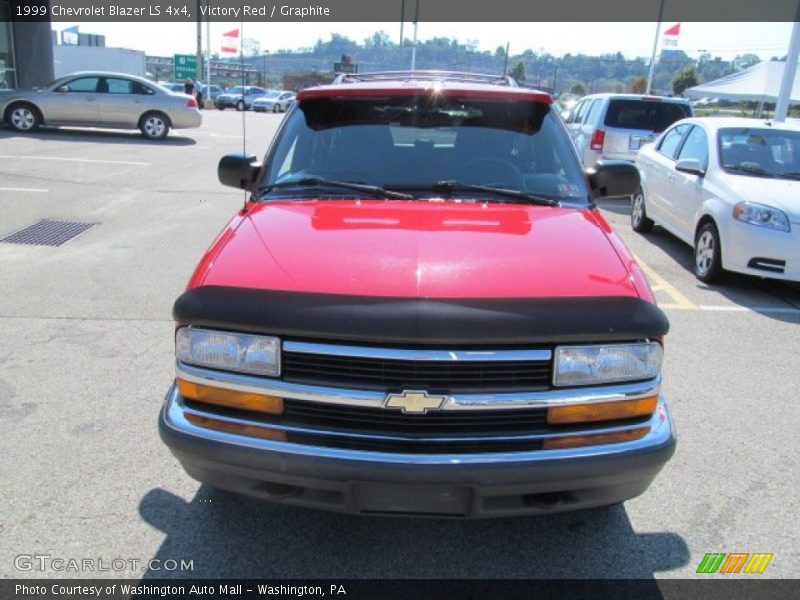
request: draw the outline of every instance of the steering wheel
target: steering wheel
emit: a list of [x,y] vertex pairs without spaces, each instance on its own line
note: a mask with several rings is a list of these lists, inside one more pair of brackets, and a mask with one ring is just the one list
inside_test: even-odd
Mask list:
[[465,174],[464,179],[465,183],[472,183],[481,185],[511,187],[516,190],[523,186],[523,176],[519,168],[510,161],[498,158],[478,158],[469,161],[462,166],[461,170]]

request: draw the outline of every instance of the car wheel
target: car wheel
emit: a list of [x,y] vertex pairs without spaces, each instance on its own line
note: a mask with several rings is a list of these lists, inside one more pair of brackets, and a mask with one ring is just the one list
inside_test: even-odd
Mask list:
[[156,140],[164,139],[168,134],[170,127],[168,119],[164,114],[155,112],[145,114],[140,121],[140,129],[142,133],[147,139]]
[[632,197],[631,216],[631,225],[633,230],[642,234],[650,232],[654,226],[653,220],[649,219],[647,216],[643,192],[640,188]]
[[40,120],[38,112],[36,108],[29,104],[20,103],[10,106],[6,113],[6,121],[13,130],[20,132],[29,132],[34,130],[40,125]]
[[243,101],[241,100],[236,103],[236,109],[237,111],[241,111],[245,110],[245,105]]
[[273,108],[273,112],[276,113],[280,112],[280,105],[276,103]]
[[721,279],[723,272],[721,256],[721,247],[719,235],[717,228],[713,222],[707,222],[698,231],[695,239],[694,254],[694,272],[697,278],[706,283],[710,283]]
[[217,105],[217,109],[221,111],[225,110],[225,106],[221,104],[218,103]]

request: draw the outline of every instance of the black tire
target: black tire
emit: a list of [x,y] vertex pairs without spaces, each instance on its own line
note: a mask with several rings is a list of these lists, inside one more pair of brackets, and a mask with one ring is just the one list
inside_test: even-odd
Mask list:
[[236,104],[236,110],[242,112],[240,111],[244,111],[246,108],[245,103],[241,100],[239,100]]
[[281,112],[280,105],[276,103],[273,107],[273,112],[276,113]]
[[139,127],[144,137],[151,140],[163,140],[169,132],[170,128],[170,123],[168,117],[162,113],[158,112],[149,112],[141,117]]
[[654,228],[654,221],[647,217],[645,202],[643,191],[640,189],[631,196],[631,227],[635,232],[643,234],[649,233]]
[[15,131],[23,133],[28,133],[37,129],[41,122],[41,118],[38,109],[29,103],[20,102],[11,105],[6,111],[5,118],[6,123]]
[[217,104],[217,108],[219,111],[223,111],[225,110],[225,106],[221,104]]
[[724,273],[721,256],[721,245],[718,230],[715,224],[709,221],[702,226],[697,232],[695,239],[694,250],[694,275],[701,281],[705,283],[711,283],[720,281]]

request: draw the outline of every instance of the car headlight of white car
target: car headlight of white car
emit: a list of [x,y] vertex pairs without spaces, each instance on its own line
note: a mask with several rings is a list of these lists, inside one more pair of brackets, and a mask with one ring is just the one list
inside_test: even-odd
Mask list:
[[182,362],[193,365],[248,374],[271,376],[278,376],[280,372],[280,340],[276,337],[235,333],[189,327],[178,329],[176,336],[176,357]]
[[790,228],[789,220],[786,214],[780,210],[766,205],[744,201],[736,204],[733,209],[733,217],[742,222],[750,224],[788,232]]
[[659,342],[643,342],[639,343],[568,346],[560,346],[555,349],[554,371],[553,382],[555,386],[575,386],[650,379],[655,377],[660,373],[663,356],[663,348]]

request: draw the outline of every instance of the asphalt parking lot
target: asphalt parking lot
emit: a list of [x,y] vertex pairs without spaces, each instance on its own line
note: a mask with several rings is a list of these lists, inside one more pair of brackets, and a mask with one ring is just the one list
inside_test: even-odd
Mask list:
[[[218,184],[215,167],[221,154],[242,149],[241,113],[206,111],[202,129],[173,132],[163,144],[144,141],[137,133],[66,129],[41,131],[24,136],[0,128],[0,239],[44,218],[95,224],[59,248],[0,243],[0,465],[3,481],[0,491],[0,577],[176,576],[215,577],[585,577],[692,578],[706,552],[765,552],[775,554],[763,577],[796,578],[800,572],[796,532],[800,414],[797,397],[800,370],[800,286],[735,276],[719,287],[700,284],[691,273],[691,251],[661,229],[643,237],[629,230],[627,203],[604,201],[601,208],[642,264],[672,324],[666,347],[664,387],[679,434],[677,454],[645,495],[612,509],[536,518],[476,522],[352,517],[260,503],[211,489],[189,478],[159,440],[155,419],[173,375],[172,307],[203,251],[244,200],[244,194]],[[101,572],[18,570],[14,557],[34,554],[54,557],[138,560],[140,567]],[[247,147],[261,156],[283,115],[246,113]],[[151,560],[193,560],[192,572],[148,569],[140,564]]]

